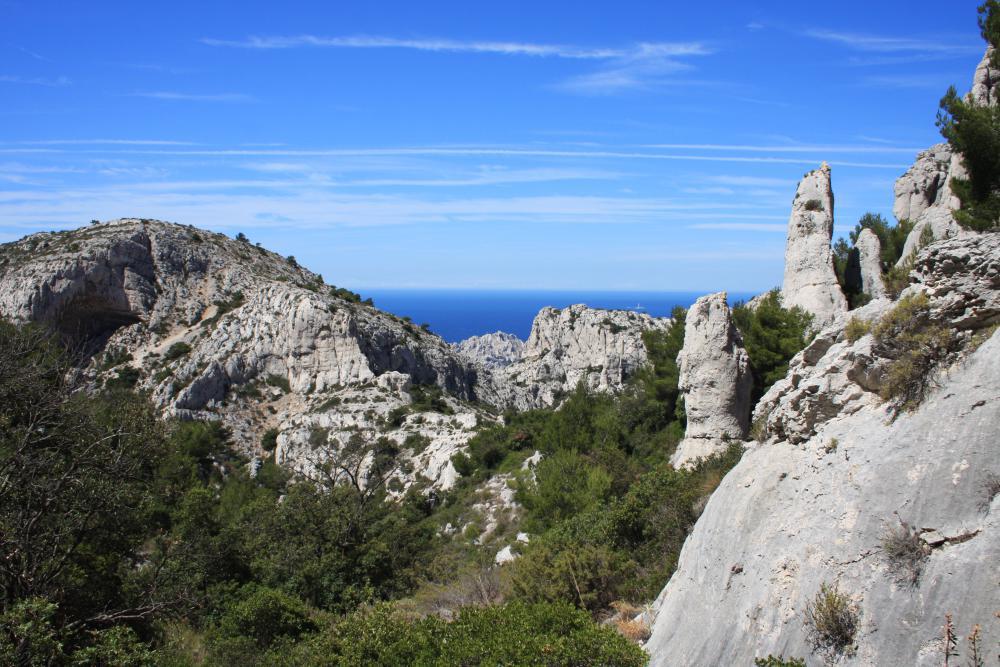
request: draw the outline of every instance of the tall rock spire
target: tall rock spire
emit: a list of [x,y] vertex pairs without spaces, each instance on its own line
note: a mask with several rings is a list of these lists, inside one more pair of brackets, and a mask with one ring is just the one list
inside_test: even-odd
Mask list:
[[831,168],[824,162],[820,168],[806,174],[798,186],[789,221],[785,257],[784,279],[782,289],[782,302],[785,307],[797,306],[814,315],[816,325],[822,327],[834,319],[837,314],[847,311],[847,302],[837,280],[833,264],[831,243],[833,230],[834,200],[831,185]]

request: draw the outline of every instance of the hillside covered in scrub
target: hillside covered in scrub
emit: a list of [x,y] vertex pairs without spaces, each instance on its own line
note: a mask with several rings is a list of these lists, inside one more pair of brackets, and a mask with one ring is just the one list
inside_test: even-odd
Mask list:
[[747,302],[730,303],[726,292],[705,295],[667,318],[578,306],[540,310],[527,342],[499,333],[449,345],[432,331],[249,241],[179,224],[139,218],[99,221],[72,231],[33,233],[0,249],[0,663],[22,665],[820,665],[933,665],[956,658],[989,665],[999,638],[1000,342],[1000,107],[994,87],[1000,76],[1000,5],[988,2],[980,12],[988,48],[967,96],[948,92],[938,122],[946,141],[920,154],[895,184],[894,221],[866,213],[846,238],[834,243],[834,170],[825,163],[803,175],[790,206],[783,284]]

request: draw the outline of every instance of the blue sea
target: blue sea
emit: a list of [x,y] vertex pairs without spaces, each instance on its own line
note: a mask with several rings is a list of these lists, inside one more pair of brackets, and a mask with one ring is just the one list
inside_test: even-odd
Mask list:
[[[373,289],[361,291],[364,298],[372,297],[377,307],[400,316],[408,316],[417,324],[429,323],[431,330],[450,342],[456,342],[472,336],[501,331],[513,334],[524,340],[529,336],[533,320],[538,311],[545,306],[561,308],[580,303],[598,308],[634,310],[658,317],[668,316],[675,306],[689,307],[696,299],[708,292],[591,291],[534,291]],[[749,299],[756,293],[732,293],[728,294],[730,304]]]

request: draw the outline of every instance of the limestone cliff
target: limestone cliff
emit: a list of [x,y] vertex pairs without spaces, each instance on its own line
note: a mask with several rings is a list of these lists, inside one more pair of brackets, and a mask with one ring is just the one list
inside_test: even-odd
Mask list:
[[574,305],[564,309],[543,308],[535,318],[530,335],[519,361],[481,376],[477,391],[481,399],[499,407],[511,407],[521,410],[552,406],[581,383],[590,389],[598,391],[613,391],[621,389],[626,381],[648,361],[641,333],[648,330],[667,330],[672,320],[629,311],[612,311]]
[[490,369],[502,368],[508,366],[517,361],[522,357],[525,345],[524,341],[512,334],[499,331],[493,333],[470,337],[453,345],[455,352],[475,365]]
[[[995,480],[1000,472],[1000,451],[995,442],[1000,416],[1000,334],[1000,236],[982,235],[938,241],[919,252],[907,294],[927,293],[932,321],[948,326],[965,351],[943,359],[933,378],[931,394],[913,411],[897,413],[878,396],[891,361],[870,334],[849,341],[844,335],[845,317],[838,318],[793,360],[788,376],[769,390],[754,413],[764,423],[763,442],[751,446],[711,498],[681,554],[678,569],[658,599],[652,636],[648,643],[652,665],[752,664],[754,658],[781,654],[821,665],[827,658],[843,665],[941,665],[943,614],[952,613],[961,638],[981,623],[983,646],[996,646],[1000,629],[996,623],[1000,543],[1000,501]],[[846,595],[857,614],[857,633],[841,655],[825,654],[814,646],[803,612],[825,582]],[[915,542],[916,566],[891,559],[885,548],[886,537],[904,525]],[[883,318],[893,305],[882,299],[851,313],[852,317],[873,321]]]

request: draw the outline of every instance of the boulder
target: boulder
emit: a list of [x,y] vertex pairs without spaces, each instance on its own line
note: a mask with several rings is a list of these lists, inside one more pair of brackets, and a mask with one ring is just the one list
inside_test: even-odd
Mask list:
[[897,220],[910,220],[915,222],[923,212],[932,207],[958,208],[960,203],[951,190],[948,184],[953,172],[953,168],[960,165],[960,159],[953,153],[949,144],[940,143],[918,154],[914,163],[895,183],[893,213]]
[[829,167],[825,162],[820,168],[806,174],[798,186],[789,221],[786,245],[782,302],[785,307],[799,307],[814,315],[816,326],[821,327],[829,323],[836,315],[847,311],[848,305],[838,283],[833,264],[831,243],[833,230],[834,204]]
[[680,390],[683,396],[687,419],[686,435],[670,459],[674,468],[689,467],[700,459],[724,451],[730,443],[743,440],[747,434],[751,391],[753,383],[748,356],[727,304],[727,293],[721,292],[699,298],[689,310],[686,317],[684,347],[678,356]]
[[1000,96],[994,89],[1000,79],[1000,71],[991,65],[991,61],[994,51],[991,45],[986,51],[974,74],[972,89],[969,94],[969,98],[976,104],[981,106],[994,105],[1000,101]]

